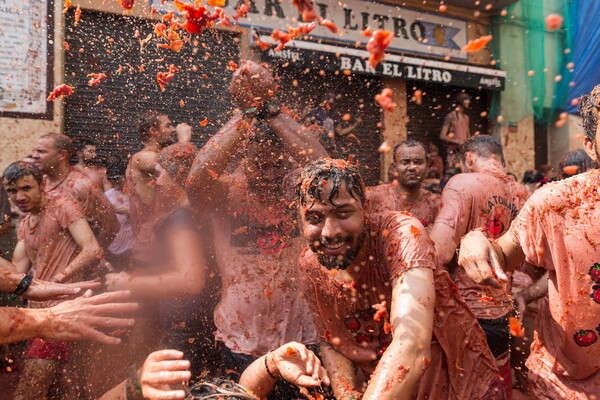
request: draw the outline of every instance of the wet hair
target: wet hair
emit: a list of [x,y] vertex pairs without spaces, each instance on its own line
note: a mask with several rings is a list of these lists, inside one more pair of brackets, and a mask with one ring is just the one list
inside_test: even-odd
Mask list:
[[[579,174],[585,172],[589,169],[599,168],[598,166],[589,156],[583,149],[579,149],[566,153],[560,160],[558,165],[559,169],[558,173],[560,178],[565,178]],[[564,171],[565,167],[570,166],[577,166],[577,171],[573,174],[568,173]]]
[[211,381],[202,381],[197,383],[190,389],[188,394],[184,400],[201,400],[216,399],[223,400],[246,399],[257,399],[257,397],[253,395],[240,385],[230,380],[220,379],[215,379]]
[[461,105],[464,100],[470,99],[470,96],[466,93],[459,93],[456,97],[456,103],[459,105]]
[[598,121],[598,114],[600,110],[600,85],[596,85],[589,94],[586,94],[581,97],[579,105],[579,111],[582,118],[583,119],[582,124],[586,137],[590,140],[595,140]]
[[36,181],[39,185],[43,179],[43,175],[37,166],[34,165],[34,164],[22,161],[12,162],[4,171],[3,174],[3,178],[6,183],[13,183],[22,178],[28,176],[32,176]]
[[74,146],[76,150],[77,151],[81,151],[87,146],[92,146],[97,147],[97,143],[95,140],[88,138],[82,138],[75,141]]
[[394,159],[395,159],[399,150],[402,146],[407,147],[415,147],[419,146],[423,148],[425,152],[426,156],[429,152],[427,146],[423,143],[419,141],[413,139],[409,139],[401,142],[394,147]]
[[72,154],[72,140],[67,136],[63,134],[57,133],[48,133],[41,136],[40,138],[49,138],[53,140],[53,146],[56,150],[61,151],[66,151],[69,156]]
[[461,147],[461,156],[464,161],[467,152],[471,152],[481,158],[491,158],[495,156],[501,161],[504,166],[505,163],[503,149],[499,141],[491,136],[487,135],[477,135],[465,142]]
[[540,182],[544,177],[541,171],[537,170],[526,170],[524,174],[522,182],[524,184],[531,184]]
[[164,115],[154,111],[147,111],[138,120],[136,125],[138,134],[143,142],[147,141],[150,137],[148,132],[153,128],[158,128],[161,122],[159,118],[160,116]]
[[358,171],[353,165],[346,161],[342,160],[325,158],[317,160],[305,167],[297,181],[296,188],[297,201],[302,205],[307,204],[307,198],[316,199],[321,200],[324,188],[328,181],[332,182],[333,186],[327,201],[334,205],[333,200],[338,193],[342,182],[345,182],[348,192],[354,199],[359,200],[363,205],[365,202],[365,186],[362,177]]
[[159,153],[158,162],[169,174],[174,180],[182,185],[184,185],[198,150],[196,146],[190,143],[176,143],[165,148]]

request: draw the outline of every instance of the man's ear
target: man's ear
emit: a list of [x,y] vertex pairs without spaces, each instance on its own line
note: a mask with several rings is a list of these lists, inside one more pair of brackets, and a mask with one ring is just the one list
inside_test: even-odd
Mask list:
[[584,139],[583,147],[585,151],[592,160],[597,163],[599,162],[596,151],[595,146],[595,141],[591,140],[586,136]]
[[467,170],[467,172],[473,170],[473,165],[475,164],[476,158],[475,154],[472,152],[466,152],[464,158],[464,164]]

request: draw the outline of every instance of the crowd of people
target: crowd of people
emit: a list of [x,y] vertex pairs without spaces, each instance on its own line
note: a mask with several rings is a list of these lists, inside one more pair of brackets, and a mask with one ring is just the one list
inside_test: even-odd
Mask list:
[[[29,159],[11,163],[2,174],[3,189],[19,212],[16,247],[0,261],[0,290],[28,299],[27,308],[0,308],[0,344],[28,340],[14,399],[200,399],[204,398],[333,399],[511,399],[514,386],[537,399],[590,399],[600,395],[600,368],[594,360],[598,354],[600,273],[594,229],[597,213],[598,185],[600,86],[580,100],[585,133],[584,148],[562,158],[558,178],[528,188],[506,173],[502,145],[490,135],[469,135],[469,97],[463,94],[445,121],[440,138],[450,144],[447,164],[437,153],[436,146],[406,139],[394,148],[389,183],[366,188],[356,164],[331,157],[334,136],[304,127],[274,95],[277,87],[269,69],[247,61],[233,74],[229,92],[237,111],[200,149],[190,142],[191,127],[173,124],[166,114],[146,112],[137,125],[143,148],[124,163],[117,159],[105,168],[96,165],[96,142],[53,133],[40,136]],[[310,123],[332,124],[327,107],[333,100],[329,93]],[[5,196],[0,233],[11,220]],[[460,166],[443,180],[439,175]]]

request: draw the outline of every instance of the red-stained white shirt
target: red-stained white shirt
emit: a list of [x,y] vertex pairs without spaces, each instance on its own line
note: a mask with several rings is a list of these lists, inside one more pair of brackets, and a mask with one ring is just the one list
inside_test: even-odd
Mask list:
[[564,385],[578,381],[573,388],[573,396],[564,398],[576,398],[574,391],[600,396],[600,343],[598,339],[600,332],[600,192],[600,171],[595,169],[562,181],[548,184],[537,190],[527,202],[507,233],[522,247],[528,263],[549,270],[548,301],[540,310],[536,326],[537,333],[528,363],[535,373],[540,373],[542,379],[549,381],[556,380],[556,375]]

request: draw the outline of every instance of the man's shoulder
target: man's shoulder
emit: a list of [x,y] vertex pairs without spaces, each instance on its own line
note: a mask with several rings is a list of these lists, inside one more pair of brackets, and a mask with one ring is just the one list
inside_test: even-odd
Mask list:
[[600,174],[600,170],[592,170],[563,180],[548,183],[535,191],[529,198],[529,203],[536,205],[540,205],[555,206],[561,209],[565,207],[575,207],[579,204],[585,201],[597,202],[599,195],[598,191]]
[[94,191],[100,190],[87,175],[77,167],[72,167],[67,177],[64,182],[65,187],[74,191],[79,195],[90,195]]
[[386,238],[389,234],[391,230],[408,227],[414,227],[417,229],[424,229],[420,221],[410,213],[405,211],[386,211],[382,212],[376,212],[368,214],[368,223],[370,232],[372,236]]

